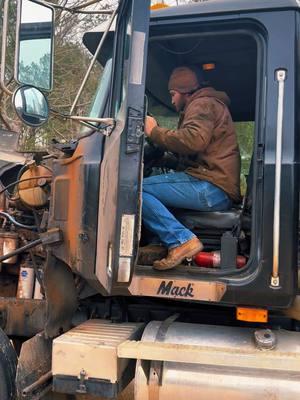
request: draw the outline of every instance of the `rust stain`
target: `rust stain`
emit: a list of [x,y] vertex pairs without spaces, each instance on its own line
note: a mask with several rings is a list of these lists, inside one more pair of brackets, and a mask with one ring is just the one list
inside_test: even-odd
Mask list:
[[[61,246],[65,249],[68,248],[68,251],[63,250],[68,256],[68,260],[64,260],[72,267],[78,258],[78,243],[80,231],[80,217],[78,214],[82,208],[82,204],[83,200],[81,195],[82,191],[81,189],[83,184],[82,161],[83,149],[84,145],[80,142],[73,156],[65,160],[61,160],[62,173],[58,177],[54,179],[54,191],[59,190],[57,183],[60,181],[68,182],[68,192],[62,193],[65,197],[63,204],[57,201],[54,205],[56,212],[61,207],[67,208],[60,213],[66,213],[66,219],[60,226],[63,232],[64,242]],[[56,222],[55,217],[54,219],[54,225]]]

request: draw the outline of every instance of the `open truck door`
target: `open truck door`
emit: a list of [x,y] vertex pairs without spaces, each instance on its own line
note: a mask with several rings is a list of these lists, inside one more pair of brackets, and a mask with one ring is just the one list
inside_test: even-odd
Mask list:
[[102,285],[110,295],[117,292],[119,286],[128,286],[132,276],[139,238],[140,216],[140,200],[143,140],[145,78],[148,36],[149,16],[150,12],[149,1],[130,0],[122,2],[116,25],[113,58],[112,85],[110,95],[109,114],[115,119],[116,125],[110,136],[106,137],[100,169],[100,175],[98,225],[96,253],[96,275]]

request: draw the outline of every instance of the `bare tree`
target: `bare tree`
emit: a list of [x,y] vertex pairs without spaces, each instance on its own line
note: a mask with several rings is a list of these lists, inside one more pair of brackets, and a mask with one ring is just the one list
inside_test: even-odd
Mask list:
[[[95,27],[105,20],[108,16],[96,14],[83,14],[67,12],[64,8],[79,7],[88,0],[55,0],[51,2],[61,7],[56,11],[54,82],[54,89],[48,97],[51,107],[62,113],[68,113],[77,91],[88,67],[91,57],[81,44],[81,40],[83,32]],[[20,132],[22,137],[22,145],[28,148],[34,147],[39,140],[43,145],[48,143],[54,137],[67,139],[71,137],[76,137],[80,129],[79,125],[51,116],[47,124],[38,130],[24,127],[17,117],[11,106],[11,97],[0,89],[0,127]],[[91,72],[89,80],[76,108],[75,112],[80,115],[86,114],[92,100],[95,89],[101,73],[101,69],[98,64]],[[10,29],[7,44],[7,81],[11,79],[13,69],[15,29]],[[117,0],[103,0],[92,5],[87,9],[91,11],[100,8],[99,4],[101,3],[101,9],[111,9],[117,5]],[[15,0],[11,0],[10,5],[10,27],[15,27]],[[16,86],[11,80],[10,90],[14,90]]]

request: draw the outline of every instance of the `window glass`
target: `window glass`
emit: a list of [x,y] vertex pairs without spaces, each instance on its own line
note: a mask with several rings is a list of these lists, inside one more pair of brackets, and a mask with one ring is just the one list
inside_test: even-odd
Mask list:
[[128,12],[124,18],[120,26],[119,39],[121,35],[124,35],[124,40],[121,44],[119,40],[117,53],[117,58],[115,68],[115,87],[117,92],[115,94],[115,105],[113,111],[113,115],[116,116],[118,112],[125,97],[127,84],[128,84],[129,61],[130,51],[130,46],[132,31],[131,11],[131,7],[128,7]]
[[244,195],[246,191],[246,179],[248,175],[252,156],[253,152],[254,141],[255,127],[255,121],[248,121],[246,122],[236,122],[235,125],[241,156],[241,193]]
[[109,59],[106,64],[104,69],[95,94],[91,109],[89,113],[90,118],[91,117],[102,117],[104,112],[108,94],[110,89],[111,80],[112,66],[112,59]]
[[[104,113],[106,108],[108,98],[111,84],[112,68],[112,59],[109,59],[106,63],[105,67],[102,73],[99,78],[99,81],[93,101],[92,100],[90,110],[88,114],[90,117],[99,118],[104,117]],[[79,136],[83,136],[90,133],[93,129],[89,127],[85,126],[81,128]],[[90,125],[98,126],[96,122],[89,122]]]

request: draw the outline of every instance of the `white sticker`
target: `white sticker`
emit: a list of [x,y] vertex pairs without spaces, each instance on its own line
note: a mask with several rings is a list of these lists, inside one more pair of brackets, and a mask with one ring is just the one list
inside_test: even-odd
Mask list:
[[145,34],[144,32],[134,31],[133,34],[132,44],[131,67],[129,83],[139,85],[141,85],[142,81],[143,68],[144,60],[144,52],[145,38]]
[[131,265],[131,258],[120,257],[119,259],[118,278],[118,282],[129,282],[130,277]]
[[133,253],[133,247],[134,231],[135,219],[135,215],[122,214],[122,219],[120,237],[120,256],[131,257]]

